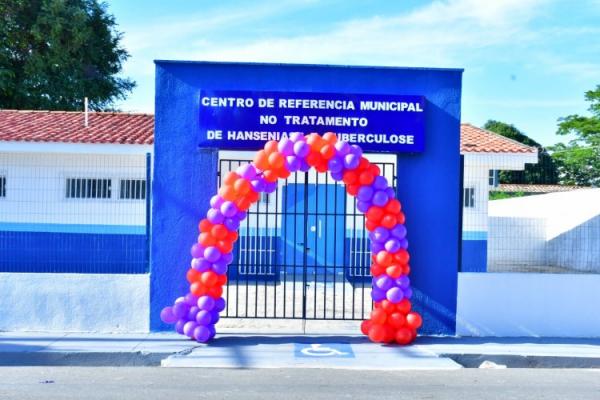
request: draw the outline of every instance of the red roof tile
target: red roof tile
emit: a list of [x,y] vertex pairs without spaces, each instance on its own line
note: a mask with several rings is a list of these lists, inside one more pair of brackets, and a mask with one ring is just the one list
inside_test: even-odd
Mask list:
[[[153,144],[154,116],[149,114],[90,112],[88,127],[84,127],[84,112],[46,111],[30,111],[0,110],[0,141],[62,142],[77,143],[142,144]],[[535,153],[536,149],[486,130],[465,123],[461,125],[461,153],[481,152],[486,153]]]
[[154,117],[150,114],[116,113],[104,112],[89,112],[88,127],[84,127],[84,112],[48,111],[28,111],[0,110],[0,141],[62,142],[73,143],[147,144],[153,144]]
[[460,145],[461,153],[536,153],[537,149],[533,147],[527,146],[521,143],[492,132],[479,128],[464,122],[461,126],[461,143]]

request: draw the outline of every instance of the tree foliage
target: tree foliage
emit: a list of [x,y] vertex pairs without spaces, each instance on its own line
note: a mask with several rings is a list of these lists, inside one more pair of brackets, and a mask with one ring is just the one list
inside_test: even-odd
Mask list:
[[500,182],[514,184],[556,184],[558,181],[558,172],[555,162],[545,148],[540,144],[526,135],[514,126],[503,122],[493,120],[489,120],[484,124],[484,129],[494,132],[503,136],[521,143],[538,149],[538,164],[526,164],[524,171],[500,171]]
[[600,186],[600,84],[595,89],[585,92],[585,99],[591,103],[588,109],[591,116],[571,115],[559,119],[557,135],[574,135],[574,139],[567,144],[560,143],[552,147],[552,156],[557,161],[560,178],[560,182],[564,184],[590,186]]
[[84,97],[88,97],[91,109],[102,110],[111,108],[116,100],[125,98],[135,85],[132,80],[118,76],[122,68],[122,63],[130,56],[121,45],[122,34],[117,31],[114,17],[107,12],[105,3],[100,3],[96,0],[0,0],[0,108],[26,109],[81,110]]

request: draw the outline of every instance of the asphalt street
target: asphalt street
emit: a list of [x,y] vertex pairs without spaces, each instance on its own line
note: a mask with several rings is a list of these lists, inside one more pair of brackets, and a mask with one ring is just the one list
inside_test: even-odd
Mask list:
[[38,399],[83,399],[87,400],[104,399],[150,400],[155,399],[184,400],[195,399],[276,399],[280,400],[307,399],[456,399],[464,400],[527,399],[561,400],[570,399],[600,399],[600,369],[513,369],[495,370],[467,369],[448,371],[357,371],[322,369],[215,369],[136,367],[2,367],[0,371],[0,400],[17,399],[21,400]]

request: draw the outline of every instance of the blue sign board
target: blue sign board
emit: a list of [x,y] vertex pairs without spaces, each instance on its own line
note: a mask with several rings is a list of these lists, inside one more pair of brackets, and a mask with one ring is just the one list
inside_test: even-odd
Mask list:
[[280,139],[294,132],[317,133],[334,132],[340,139],[359,145],[364,151],[405,152],[422,152],[424,148],[425,124],[425,100],[424,96],[404,95],[355,94],[299,92],[249,91],[201,90],[199,105],[200,147],[227,149],[254,150],[261,148],[266,141]]

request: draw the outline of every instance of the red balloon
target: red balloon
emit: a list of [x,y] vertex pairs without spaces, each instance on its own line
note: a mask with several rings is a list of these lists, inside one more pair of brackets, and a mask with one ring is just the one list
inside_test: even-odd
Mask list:
[[268,161],[270,166],[275,169],[278,169],[284,166],[285,160],[284,156],[281,153],[277,152],[272,152],[268,157]]
[[386,204],[385,209],[385,211],[392,214],[397,214],[400,212],[401,208],[401,203],[396,199],[392,199]]
[[254,164],[256,167],[262,171],[269,169],[269,164],[267,151],[261,150],[256,153],[256,154],[254,158]]
[[190,285],[190,292],[194,295],[198,297],[199,297],[208,293],[208,289],[203,285],[199,282],[195,282]]
[[352,196],[356,196],[360,187],[360,185],[358,184],[353,184],[349,185],[346,185],[346,192]]
[[398,344],[405,345],[410,343],[413,339],[411,331],[407,328],[403,327],[397,330],[395,339]]
[[377,343],[383,342],[385,338],[385,329],[382,325],[378,325],[374,324],[370,327],[368,337],[369,335],[370,340]]
[[235,242],[238,238],[238,233],[235,231],[229,231],[226,239],[231,242]]
[[319,153],[315,152],[310,152],[306,157],[306,161],[310,166],[314,166],[318,164],[321,159]]
[[266,181],[271,182],[276,182],[278,178],[278,175],[276,171],[271,169],[270,169],[263,171],[263,176]]
[[386,272],[390,277],[395,279],[401,276],[403,271],[403,269],[401,265],[395,264],[393,264],[386,268]]
[[386,267],[390,265],[393,260],[393,259],[392,255],[388,252],[384,250],[381,251],[376,254],[376,259],[377,263],[381,265]]
[[265,143],[264,148],[265,152],[269,155],[273,153],[278,151],[278,142],[274,140],[272,140]]
[[378,226],[379,225],[375,222],[371,220],[367,220],[365,224],[366,229],[369,231],[371,231],[375,230]]
[[200,272],[192,268],[190,268],[187,273],[186,276],[187,281],[191,284],[192,283],[200,280]]
[[387,318],[387,315],[385,311],[381,308],[377,308],[372,311],[371,312],[371,320],[373,324],[384,324]]
[[384,211],[379,207],[375,206],[371,206],[368,210],[366,214],[367,219],[372,221],[375,222],[380,222],[384,215]]
[[354,170],[348,170],[344,172],[343,177],[343,182],[347,185],[349,185],[354,184],[358,182],[358,175],[356,171]]
[[373,263],[371,266],[371,272],[372,276],[378,276],[384,273],[385,269],[386,268],[376,263]]
[[371,325],[372,324],[370,320],[363,320],[361,324],[361,331],[363,334],[368,336]]
[[251,191],[251,186],[249,181],[243,178],[239,178],[233,185],[234,189],[238,194],[243,195],[244,195]]
[[388,314],[389,314],[393,313],[396,309],[395,304],[386,299],[385,299],[380,302],[382,310],[383,309]]
[[397,220],[395,216],[391,214],[385,214],[380,223],[384,227],[388,229],[392,229],[397,223]]
[[223,290],[222,286],[214,286],[208,290],[206,294],[207,294],[213,298],[216,299],[220,298],[222,296]]
[[199,235],[198,241],[202,246],[207,247],[212,246],[216,244],[216,240],[211,234],[207,232],[204,232]]
[[405,275],[409,275],[410,273],[410,265],[406,264],[403,264],[402,266],[403,270],[402,268],[402,273]]
[[207,271],[202,273],[200,281],[201,281],[201,283],[208,287],[212,287],[217,283],[218,279],[217,275],[212,271]]
[[406,298],[397,303],[396,307],[398,311],[405,315],[411,310],[411,302],[407,299]]
[[372,175],[376,176],[380,175],[380,167],[375,164],[371,164],[369,167],[369,171]]
[[224,275],[218,275],[217,285],[220,286],[224,286],[227,282],[228,280],[227,275],[223,274]]
[[407,314],[406,319],[407,325],[411,328],[415,330],[422,326],[422,318],[418,313],[414,312],[411,312]]
[[333,145],[331,144],[327,144],[321,148],[320,151],[321,156],[326,160],[330,159],[335,155],[336,151]]
[[332,145],[336,143],[337,141],[337,137],[335,133],[331,132],[326,132],[322,137],[326,142]]
[[212,236],[214,237],[218,240],[222,240],[226,238],[229,232],[225,226],[221,224],[217,224],[219,225],[214,225],[210,231]]
[[390,314],[387,321],[390,325],[391,326],[396,329],[403,327],[406,323],[406,319],[402,313],[398,312],[393,312],[395,313]]
[[399,251],[394,254],[394,258],[398,263],[403,264],[407,264],[410,259],[409,253],[404,249],[400,249]]
[[405,224],[405,220],[406,220],[404,213],[400,211],[397,215],[397,220],[399,224]]
[[198,227],[200,232],[209,232],[212,228],[213,224],[207,219],[202,219],[200,222]]
[[359,181],[361,185],[369,185],[373,182],[374,178],[374,175],[369,171],[363,171],[359,176]]
[[232,171],[227,173],[223,181],[223,185],[232,185],[239,179],[239,175]]
[[392,326],[386,324],[385,326],[384,324],[384,337],[382,341],[382,342],[386,343],[390,343],[394,342],[395,338],[395,329],[391,327]]
[[229,241],[223,240],[221,240],[217,242],[216,246],[222,254],[226,254],[231,252],[233,249],[233,244]]

